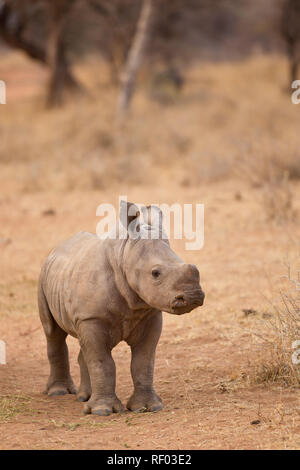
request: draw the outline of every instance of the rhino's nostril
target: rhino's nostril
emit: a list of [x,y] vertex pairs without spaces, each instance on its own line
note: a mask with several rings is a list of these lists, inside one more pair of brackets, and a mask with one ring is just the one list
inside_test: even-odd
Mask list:
[[175,296],[175,300],[176,300],[184,302],[185,300],[185,299],[184,295],[180,294],[180,295]]
[[183,294],[180,294],[176,295],[172,303],[173,308],[179,308],[183,307],[187,305],[187,302],[185,296]]

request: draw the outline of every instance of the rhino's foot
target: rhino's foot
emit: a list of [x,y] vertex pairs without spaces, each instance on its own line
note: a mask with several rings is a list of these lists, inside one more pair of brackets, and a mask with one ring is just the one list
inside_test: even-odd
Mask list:
[[163,405],[161,400],[159,396],[153,391],[135,391],[128,401],[127,406],[128,409],[135,412],[156,412],[162,409]]
[[77,400],[81,402],[85,402],[89,400],[91,395],[91,391],[89,390],[84,390],[79,388],[77,395]]
[[69,382],[53,382],[50,384],[48,384],[44,392],[46,394],[48,394],[48,396],[57,396],[69,394],[76,394],[77,392],[76,388],[72,380],[67,381]]
[[124,408],[120,400],[116,396],[115,398],[103,399],[104,398],[99,399],[95,399],[91,398],[84,406],[84,411],[83,409],[84,414],[93,414],[101,416],[107,416],[113,413],[124,413]]

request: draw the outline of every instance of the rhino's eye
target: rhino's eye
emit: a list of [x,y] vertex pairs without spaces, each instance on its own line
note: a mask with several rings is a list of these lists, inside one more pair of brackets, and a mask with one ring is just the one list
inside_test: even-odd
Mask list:
[[160,275],[160,271],[158,269],[154,268],[152,271],[152,275],[154,278],[158,278]]

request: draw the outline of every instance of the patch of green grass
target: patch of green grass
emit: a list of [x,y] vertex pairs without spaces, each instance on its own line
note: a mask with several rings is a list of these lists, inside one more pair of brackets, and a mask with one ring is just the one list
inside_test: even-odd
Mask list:
[[73,431],[77,429],[81,424],[82,423],[72,423],[58,422],[53,419],[50,419],[51,423],[55,425],[55,427],[62,428],[64,428],[68,430]]
[[136,423],[133,422],[133,417],[126,417],[125,422],[128,426],[130,426]]
[[93,427],[91,428],[103,427],[107,426],[108,423],[107,422],[91,420],[89,419],[85,419],[85,417],[84,416],[82,425],[83,423],[86,426]]
[[26,413],[29,409],[29,405],[31,398],[27,396],[23,395],[0,395],[0,424],[5,423],[13,419],[16,415]]

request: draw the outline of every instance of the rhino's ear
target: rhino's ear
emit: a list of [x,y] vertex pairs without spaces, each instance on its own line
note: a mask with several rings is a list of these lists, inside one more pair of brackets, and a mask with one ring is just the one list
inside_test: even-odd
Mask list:
[[128,229],[129,224],[139,217],[140,213],[139,208],[133,203],[122,200],[120,202],[120,209],[119,218],[121,223],[126,230]]
[[162,224],[163,216],[161,209],[157,206],[153,205],[150,205],[145,208],[146,210],[144,214],[144,218],[147,224],[153,227],[157,227],[162,228]]

